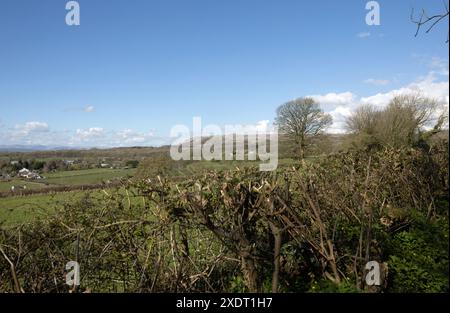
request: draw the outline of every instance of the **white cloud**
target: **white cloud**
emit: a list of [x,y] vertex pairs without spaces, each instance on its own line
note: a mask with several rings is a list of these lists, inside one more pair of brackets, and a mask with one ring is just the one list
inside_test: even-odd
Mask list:
[[428,75],[428,76],[399,89],[392,90],[388,92],[384,93],[380,93],[367,97],[361,98],[361,103],[370,103],[380,108],[386,106],[392,98],[398,95],[421,92],[424,96],[432,98],[444,104],[448,105],[449,97],[449,82],[447,81],[437,82],[435,75]]
[[432,57],[430,62],[429,65],[432,71],[431,73],[434,74],[446,76],[449,76],[449,65],[448,60],[438,57]]
[[97,147],[101,148],[114,147],[137,146],[156,146],[169,144],[171,139],[164,137],[156,137],[153,131],[143,132],[136,131],[132,129],[125,129],[117,131],[113,130],[109,130],[99,127],[91,127],[86,129],[66,130],[57,130],[51,131],[46,123],[36,122],[28,122],[0,132],[0,145],[36,145],[53,146],[76,147]]
[[423,78],[404,87],[384,93],[379,93],[375,95],[363,98],[361,98],[361,103],[369,103],[379,108],[384,108],[388,104],[390,100],[396,96],[401,95],[415,93],[419,93],[426,97],[436,100],[440,105],[434,115],[435,119],[444,111],[446,111],[448,115],[449,105],[449,81],[442,81],[438,82],[436,76],[431,72],[430,74]]
[[362,104],[371,104],[381,109],[388,105],[391,99],[398,95],[414,93],[420,92],[425,96],[436,100],[442,104],[442,108],[437,111],[436,115],[445,109],[448,113],[449,99],[449,81],[438,81],[437,76],[431,71],[427,76],[420,79],[403,87],[383,93],[379,93],[365,97],[359,97],[352,92],[334,93],[330,93],[323,95],[316,95],[310,96],[320,103],[322,108],[333,117],[333,123],[327,131],[331,133],[345,133],[345,119],[352,114],[356,108]]
[[357,34],[357,37],[360,38],[366,38],[370,36],[372,34],[369,32],[361,32]]
[[234,124],[225,125],[223,128],[219,127],[224,135],[229,135],[235,134],[246,135],[262,134],[264,133],[269,134],[274,131],[274,127],[273,123],[269,120],[262,120],[252,124],[246,124],[242,125]]
[[95,107],[93,106],[88,106],[84,108],[84,112],[85,112],[89,113],[94,111],[95,109]]
[[317,101],[321,103],[323,105],[345,105],[354,101],[355,100],[355,96],[353,93],[349,92],[344,92],[342,93],[330,93],[323,95],[313,95],[307,96],[313,98]]
[[427,54],[423,54],[413,53],[411,56],[417,64],[424,66],[426,66],[429,70],[429,74],[434,75],[447,76],[448,78],[449,74],[449,64],[448,57],[446,58],[447,59],[436,56],[431,56]]
[[345,120],[358,105],[359,101],[358,97],[352,92],[344,92],[342,93],[330,93],[323,95],[313,95],[307,96],[313,98],[320,104],[321,108],[332,116],[333,120],[333,124],[328,128],[327,132],[334,133],[343,133],[345,129]]
[[24,124],[19,124],[15,126],[15,130],[17,130],[20,134],[27,135],[31,133],[38,132],[47,132],[49,131],[49,127],[47,123],[43,122],[31,121],[32,122],[27,122]]
[[12,128],[4,128],[0,133],[0,144],[37,144],[37,142],[41,142],[44,138],[51,138],[52,133],[47,123],[43,122],[35,121],[31,121],[23,124],[17,124]]
[[125,129],[120,131],[119,131],[115,134],[116,136],[116,144],[120,146],[120,145],[131,144],[142,144],[148,142],[155,137],[152,131],[146,133],[135,131],[131,129]]
[[97,127],[91,127],[93,128],[85,129],[86,130],[81,129],[77,129],[75,134],[73,138],[74,141],[82,141],[80,142],[90,141],[94,139],[98,139],[104,136],[105,132],[103,128]]
[[270,128],[270,121],[268,120],[261,120],[256,123],[256,125],[254,125],[255,130],[258,134],[259,131],[261,133],[268,132]]
[[378,79],[371,78],[364,80],[364,83],[378,86],[382,86],[387,85],[391,82],[388,80],[382,79]]
[[141,146],[160,145],[166,143],[167,139],[155,136],[153,131],[143,132],[137,131],[129,128],[117,131],[113,130],[106,130],[100,127],[92,127],[87,129],[77,129],[75,133],[73,133],[69,142],[69,145],[74,146],[116,147],[133,146]]
[[345,119],[343,112],[350,110],[357,105],[358,97],[351,92],[345,92],[341,93],[330,93],[323,95],[313,95],[307,96],[312,98],[318,102],[323,110],[331,114],[335,122],[331,128],[331,130],[338,127],[339,121]]

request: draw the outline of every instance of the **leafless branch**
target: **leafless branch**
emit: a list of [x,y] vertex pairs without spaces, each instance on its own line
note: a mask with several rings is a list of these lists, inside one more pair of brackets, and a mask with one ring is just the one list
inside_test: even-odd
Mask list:
[[[417,37],[422,27],[427,27],[425,33],[429,33],[437,24],[449,16],[449,11],[448,6],[444,1],[444,6],[445,10],[443,13],[430,16],[426,13],[425,9],[421,9],[423,10],[418,18],[414,16],[414,8],[412,9],[410,18],[413,23],[417,25],[416,34],[415,32],[415,37]],[[449,41],[449,36],[447,33],[447,38],[446,43],[450,42]]]

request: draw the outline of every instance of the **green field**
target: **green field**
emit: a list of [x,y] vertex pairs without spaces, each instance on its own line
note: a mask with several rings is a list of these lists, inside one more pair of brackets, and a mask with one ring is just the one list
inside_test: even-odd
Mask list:
[[[128,203],[128,198],[125,190],[122,188],[118,190],[108,189],[101,189],[86,191],[78,191],[62,192],[50,194],[45,194],[25,196],[20,196],[4,198],[0,198],[0,225],[6,226],[10,226],[35,220],[39,218],[44,218],[50,215],[57,208],[61,208],[68,203],[73,203],[80,200],[84,195],[89,195],[91,199],[96,199],[100,200],[105,198],[109,194],[117,193],[123,196],[123,203],[126,207]],[[141,203],[141,197],[133,197],[130,193],[130,201],[132,205],[139,204]]]
[[132,176],[136,173],[136,169],[87,169],[89,170],[66,171],[46,174],[43,182],[54,185],[75,185],[94,184],[101,183],[105,181],[123,177]]
[[117,178],[120,178],[134,175],[137,169],[89,169],[87,170],[67,171],[44,174],[45,179],[32,181],[19,179],[16,178],[6,182],[0,182],[0,192],[11,190],[11,186],[21,187],[26,186],[26,189],[39,189],[48,188],[53,186],[74,185],[83,185],[96,184]]
[[[4,198],[0,198],[0,223],[4,221],[4,225],[10,225],[30,221],[35,218],[51,213],[54,208],[81,198],[84,194],[89,193],[95,196],[105,196],[101,190],[94,190],[92,191],[73,191],[39,195],[19,196]],[[20,187],[26,186],[26,190],[33,190],[49,188],[61,186],[75,186],[97,184],[119,178],[136,175],[136,169],[97,169],[69,171],[65,171],[43,174],[45,179],[34,181],[30,181],[18,179],[13,179],[8,182],[0,182],[0,191],[9,191],[13,185],[16,186],[16,191]],[[242,168],[248,166],[257,166],[261,163],[257,161],[202,161],[187,164],[187,166],[176,169],[171,173],[171,176],[187,177],[211,170],[226,170],[233,169],[237,167]],[[279,159],[279,167],[288,167],[295,164],[294,159]]]
[[35,189],[40,189],[48,187],[47,185],[42,182],[38,181],[29,181],[18,179],[13,179],[13,180],[6,182],[0,182],[0,192],[5,191],[9,191],[11,190],[11,186],[15,186],[16,188],[26,186],[26,189],[34,190]]
[[[5,198],[0,198],[0,223],[4,223],[4,225],[10,225],[28,221],[45,215],[52,212],[55,207],[61,206],[65,203],[80,199],[84,194],[89,193],[100,196],[104,195],[100,189],[93,191],[80,191],[64,192],[53,194],[22,196],[17,196]],[[18,187],[26,186],[26,190],[34,190],[66,185],[74,186],[96,184],[110,180],[134,175],[137,169],[90,169],[88,170],[68,171],[45,174],[45,179],[34,181],[30,181],[18,179],[13,179],[7,182],[0,182],[0,191],[7,191],[11,190],[11,186],[16,186],[16,192],[20,192]]]
[[43,217],[50,213],[58,206],[62,205],[66,201],[70,201],[80,199],[85,192],[77,191],[71,192],[43,195],[21,196],[5,198],[0,199],[0,223],[4,223],[6,226],[29,221],[36,218]]

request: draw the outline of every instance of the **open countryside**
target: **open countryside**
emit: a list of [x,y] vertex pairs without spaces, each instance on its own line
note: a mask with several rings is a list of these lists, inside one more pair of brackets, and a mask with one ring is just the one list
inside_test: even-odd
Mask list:
[[[34,1],[16,0],[3,2],[0,11],[0,37],[5,49],[0,49],[0,297],[4,294],[48,293],[73,294],[105,293],[170,294],[156,299],[175,309],[179,299],[186,310],[194,297],[230,295],[236,299],[273,294],[273,309],[292,305],[277,298],[282,292],[296,310],[303,303],[300,294],[418,294],[445,294],[449,292],[449,139],[448,2],[413,1],[258,1],[80,1]],[[241,309],[262,309],[250,301]],[[332,306],[336,301],[315,300]]]

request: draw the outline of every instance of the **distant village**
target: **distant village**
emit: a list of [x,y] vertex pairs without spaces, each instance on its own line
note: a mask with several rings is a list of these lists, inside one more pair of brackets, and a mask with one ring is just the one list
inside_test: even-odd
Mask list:
[[14,178],[18,178],[24,180],[40,180],[45,179],[43,173],[55,172],[62,171],[79,170],[96,168],[113,169],[121,168],[122,169],[135,168],[140,163],[135,160],[121,161],[123,160],[115,160],[99,159],[95,160],[77,159],[61,159],[59,160],[54,160],[41,162],[37,161],[31,161],[31,162],[19,160],[14,160],[0,164],[0,181],[8,181]]
[[[123,169],[136,168],[140,162],[136,160],[124,160],[120,158],[88,158],[66,159],[58,159],[50,158],[48,159],[15,159],[6,159],[0,160],[0,181],[9,184],[8,188],[10,192],[17,194],[21,194],[28,189],[41,188],[48,185],[46,173],[51,173],[67,171],[72,171],[94,169]],[[3,191],[7,190],[4,186]]]

